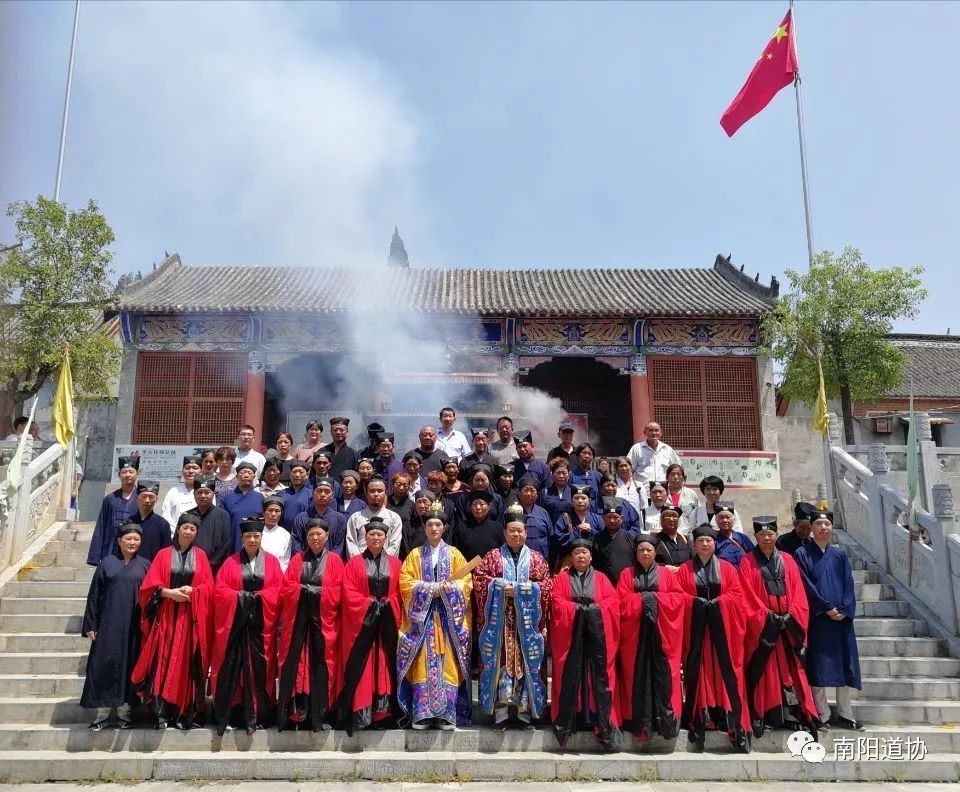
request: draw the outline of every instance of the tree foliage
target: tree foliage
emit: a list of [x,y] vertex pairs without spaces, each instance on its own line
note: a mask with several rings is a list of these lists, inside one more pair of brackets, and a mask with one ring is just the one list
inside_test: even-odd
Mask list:
[[46,379],[56,377],[62,364],[65,342],[69,342],[73,378],[77,392],[90,399],[108,396],[110,380],[119,373],[120,350],[102,330],[105,310],[111,307],[110,262],[113,254],[107,249],[114,240],[113,232],[92,199],[82,210],[71,211],[64,205],[39,196],[35,202],[19,201],[9,205],[6,214],[14,220],[18,245],[0,259],[0,387],[14,392],[23,401],[38,392]]
[[821,360],[828,398],[841,398],[846,443],[853,444],[853,401],[873,402],[901,382],[905,360],[903,353],[885,339],[895,320],[915,318],[926,293],[920,277],[923,271],[922,267],[870,269],[857,248],[847,247],[838,257],[828,250],[818,253],[810,270],[802,274],[792,270],[786,272],[790,290],[763,319],[763,332],[768,354],[785,366],[786,373],[782,386],[782,394],[806,404],[815,404],[819,385],[817,359]]

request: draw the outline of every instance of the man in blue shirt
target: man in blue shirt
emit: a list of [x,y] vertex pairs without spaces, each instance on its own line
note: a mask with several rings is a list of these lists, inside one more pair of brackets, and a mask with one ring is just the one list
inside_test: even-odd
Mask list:
[[518,459],[513,462],[514,480],[518,482],[522,478],[529,475],[536,477],[538,481],[538,489],[543,489],[549,486],[552,481],[552,474],[544,462],[535,458],[535,452],[532,435],[529,430],[518,430],[513,437],[517,447]]
[[238,552],[241,547],[241,539],[240,524],[246,517],[256,517],[262,513],[263,501],[263,495],[254,489],[254,483],[257,469],[255,464],[248,462],[241,462],[237,465],[236,472],[237,486],[223,498],[221,505],[230,515],[234,541],[234,552]]
[[715,555],[719,558],[729,562],[738,568],[743,557],[754,549],[754,544],[744,533],[734,530],[735,513],[733,503],[728,501],[718,501],[715,505],[714,521],[719,534],[716,539]]

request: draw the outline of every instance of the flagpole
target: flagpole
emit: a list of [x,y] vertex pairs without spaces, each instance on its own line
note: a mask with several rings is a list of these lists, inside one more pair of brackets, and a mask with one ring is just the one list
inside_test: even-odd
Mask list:
[[[810,200],[802,107],[800,74],[799,67],[794,80],[800,156],[805,219],[809,266],[813,267],[814,257],[814,249]],[[797,45],[797,30],[794,0],[790,0],[789,7],[791,11],[792,39],[796,61],[799,65]]]
[[56,175],[55,189],[53,200],[59,202],[63,164],[65,151],[68,116],[71,93],[77,35],[80,0],[75,0],[75,9],[70,51],[61,130],[59,152]]

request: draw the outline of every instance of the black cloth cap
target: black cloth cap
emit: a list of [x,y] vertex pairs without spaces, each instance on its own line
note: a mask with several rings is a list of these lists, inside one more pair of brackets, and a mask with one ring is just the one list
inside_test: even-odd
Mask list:
[[202,488],[208,489],[212,491],[215,490],[215,478],[199,475],[195,477],[193,484],[193,490],[195,491]]
[[289,469],[291,470],[297,467],[299,467],[303,469],[309,473],[310,469],[310,464],[301,460],[294,460],[290,462]]
[[368,520],[364,527],[365,533],[369,533],[370,531],[377,530],[387,533],[388,531],[388,527],[382,517],[374,515]]
[[150,481],[138,481],[136,489],[138,495],[143,492],[151,492],[155,495],[159,493],[159,488],[160,486],[158,482]]
[[332,427],[341,424],[348,427],[351,419],[344,417],[340,416],[336,416],[329,419],[329,425]]
[[574,484],[570,485],[571,489],[571,495],[590,495],[590,487],[587,485],[578,485]]
[[275,495],[271,496],[263,498],[262,508],[265,510],[267,506],[275,504],[275,505],[279,505],[282,509],[284,505],[284,501],[283,498]]
[[682,508],[679,506],[675,506],[668,502],[660,508],[661,514],[668,511],[676,513],[679,517],[682,513]]
[[655,547],[659,544],[659,540],[657,536],[652,534],[641,533],[636,536],[635,541],[635,546],[638,546],[643,543],[648,543]]
[[421,457],[413,451],[408,451],[402,458],[402,462],[404,465],[407,461],[414,460],[421,464]]
[[243,470],[247,469],[250,470],[256,474],[257,468],[254,464],[249,462],[243,461],[238,464],[236,468],[236,472],[238,473]]
[[774,516],[755,516],[753,519],[753,529],[755,533],[766,530],[777,531],[777,518]]
[[182,467],[186,467],[187,464],[195,464],[199,466],[201,465],[202,457],[198,455],[185,455],[183,459]]
[[714,506],[714,515],[722,511],[727,511],[731,513],[731,514],[735,514],[734,502],[729,501],[717,501]]
[[514,473],[514,470],[512,466],[507,466],[500,464],[496,464],[494,467],[494,472],[498,479],[502,476],[508,475],[513,477]]
[[140,459],[139,455],[133,455],[129,456],[122,456],[118,458],[118,470],[122,470],[127,467],[139,470],[140,463]]
[[583,537],[577,537],[571,542],[570,547],[571,554],[576,548],[584,548],[588,550],[592,553],[594,550],[594,544],[590,539]]
[[318,487],[322,485],[330,487],[332,491],[334,488],[334,479],[330,477],[326,476],[315,479],[314,488]]
[[240,521],[239,528],[241,535],[245,533],[262,533],[264,528],[264,523],[262,519],[258,517],[247,517]]
[[504,517],[504,527],[512,523],[519,523],[525,526],[528,520],[528,515],[520,509],[521,510],[515,510],[511,509],[508,509]]
[[524,474],[516,483],[517,491],[527,486],[531,486],[538,490],[540,482],[538,477],[530,474]]
[[201,521],[198,516],[188,512],[180,513],[177,523],[178,526],[188,523],[193,525],[199,528],[201,525]]
[[385,427],[379,423],[375,422],[367,425],[366,430],[367,428],[368,437],[375,437],[381,433],[385,432]]
[[533,443],[532,433],[531,430],[524,429],[514,431],[514,441],[517,446],[523,443]]
[[317,459],[322,457],[331,460],[331,454],[327,451],[319,450],[313,453],[313,459],[314,463]]
[[725,485],[722,479],[716,476],[707,476],[701,481],[699,486],[701,493],[705,493],[706,486],[713,486],[718,487],[721,493],[725,490]]
[[349,469],[342,472],[339,477],[341,482],[348,476],[353,478],[359,486],[361,480],[358,472]]
[[469,467],[467,471],[468,479],[472,479],[477,472],[482,472],[486,473],[488,477],[492,477],[494,473],[494,466],[484,462],[476,462]]
[[388,442],[393,443],[395,439],[395,434],[391,432],[381,431],[376,434],[377,439],[378,443]]
[[832,524],[834,520],[834,516],[832,511],[820,510],[813,510],[810,516],[811,522],[821,519],[829,520]]
[[487,436],[489,429],[482,427],[474,427],[471,431],[471,435],[475,438],[480,435]]
[[117,535],[119,538],[129,533],[136,533],[142,536],[142,529],[140,525],[136,523],[125,523],[119,527]]
[[319,517],[315,517],[307,520],[305,528],[305,534],[309,533],[310,529],[318,527],[323,529],[325,532],[329,532],[329,523],[325,520]]
[[695,528],[692,533],[694,539],[707,536],[716,540],[718,535],[718,531],[708,524],[705,523]]
[[622,510],[623,502],[621,498],[613,496],[604,496],[602,499],[602,511],[603,515],[612,514],[621,514]]
[[807,521],[811,520],[811,515],[814,510],[813,504],[801,501],[794,505],[794,522]]
[[489,504],[493,501],[493,494],[486,490],[472,490],[466,494],[467,503],[471,503],[478,499],[482,500]]

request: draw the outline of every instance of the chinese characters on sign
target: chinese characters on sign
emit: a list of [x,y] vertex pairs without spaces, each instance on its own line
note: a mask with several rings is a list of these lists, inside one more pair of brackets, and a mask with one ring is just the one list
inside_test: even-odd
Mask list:
[[677,451],[682,460],[688,483],[694,487],[707,475],[717,475],[723,480],[728,488],[755,489],[780,489],[779,457],[777,452],[723,452],[704,450]]
[[911,761],[923,760],[927,753],[927,749],[923,739],[908,736],[904,738],[898,737],[838,737],[834,739],[834,761],[886,760]]

